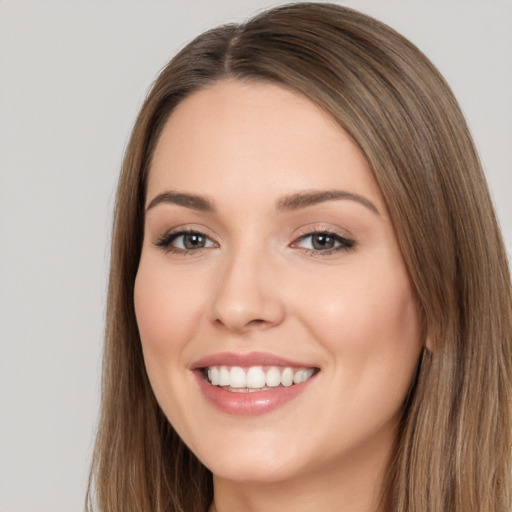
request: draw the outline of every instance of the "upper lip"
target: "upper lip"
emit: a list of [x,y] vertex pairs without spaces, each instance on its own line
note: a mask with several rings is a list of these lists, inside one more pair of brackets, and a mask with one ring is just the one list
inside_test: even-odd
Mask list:
[[281,357],[270,353],[260,352],[239,353],[227,352],[220,352],[202,358],[192,363],[190,369],[193,370],[214,366],[238,366],[242,367],[261,366],[276,366],[302,368],[315,368],[315,366],[310,364]]

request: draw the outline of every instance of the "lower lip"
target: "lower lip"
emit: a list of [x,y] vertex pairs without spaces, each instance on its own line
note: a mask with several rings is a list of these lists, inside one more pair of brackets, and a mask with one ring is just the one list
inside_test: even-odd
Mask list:
[[251,392],[234,392],[228,391],[220,387],[211,385],[204,377],[202,371],[194,371],[195,376],[202,392],[206,399],[222,412],[233,415],[246,416],[255,416],[270,412],[284,405],[303,393],[314,379],[316,374],[309,378],[307,381],[287,387],[277,387],[263,391]]

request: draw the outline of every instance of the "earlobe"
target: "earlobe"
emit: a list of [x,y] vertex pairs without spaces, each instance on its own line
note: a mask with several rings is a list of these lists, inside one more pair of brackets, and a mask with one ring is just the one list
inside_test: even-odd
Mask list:
[[429,353],[430,356],[435,350],[435,344],[433,341],[431,336],[426,336],[425,343],[424,341],[423,351]]

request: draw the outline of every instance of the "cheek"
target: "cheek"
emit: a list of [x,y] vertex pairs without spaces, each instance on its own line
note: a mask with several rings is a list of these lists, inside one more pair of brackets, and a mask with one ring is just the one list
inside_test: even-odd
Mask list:
[[379,397],[385,396],[399,404],[409,388],[422,346],[421,333],[417,303],[405,269],[401,268],[393,272],[379,267],[367,267],[356,272],[347,273],[325,287],[322,298],[309,296],[304,314],[308,316],[308,324],[313,337],[327,349],[333,362],[332,368],[340,388],[348,391],[347,400],[364,396],[378,407]]
[[395,354],[414,347],[418,344],[420,336],[417,303],[408,279],[405,274],[395,273],[386,277],[382,276],[377,280],[370,280],[353,293],[350,308],[350,318],[347,327],[348,331],[354,334],[354,341],[358,339],[358,345],[370,347],[378,351],[388,351],[390,355]]
[[[322,324],[317,326],[321,331],[327,348],[333,357],[333,380],[339,392],[339,402],[344,404],[343,412],[333,411],[331,421],[340,425],[344,415],[358,419],[359,429],[378,431],[387,425],[394,428],[401,415],[403,404],[409,390],[422,348],[421,332],[417,304],[407,276],[398,272],[388,279],[381,275],[379,279],[358,279],[354,287],[350,287],[350,280],[345,280],[346,292],[341,294],[337,300],[333,296],[330,300],[330,306],[326,309]],[[360,435],[354,431],[354,436]]]
[[150,258],[142,258],[135,281],[134,294],[134,305],[146,370],[154,393],[158,402],[171,423],[178,429],[183,421],[182,412],[187,410],[186,395],[179,391],[183,387],[183,383],[189,372],[185,371],[189,358],[187,354],[189,343],[197,328],[198,320],[198,311],[202,308],[198,302],[198,294],[193,292],[198,288],[189,283],[177,281],[166,266]]
[[[339,273],[325,280],[308,283],[302,288],[308,292],[300,295],[297,305],[303,304],[303,313],[307,314],[314,329],[323,331],[322,339],[335,341],[335,346],[342,344],[352,345],[356,348],[365,345],[374,345],[375,341],[387,339],[391,343],[403,344],[407,340],[419,340],[419,327],[417,303],[405,269],[401,268],[392,272],[385,268],[367,266],[362,268]],[[319,282],[325,283],[318,287]]]
[[193,327],[196,323],[201,306],[193,283],[183,283],[176,279],[164,268],[160,268],[158,262],[146,261],[142,259],[135,282],[134,301],[136,317],[144,352],[155,351],[161,355],[174,352],[191,337]]
[[156,258],[142,258],[136,278],[134,292],[134,305],[146,370],[155,396],[171,423],[179,425],[179,418],[175,418],[176,411],[186,409],[186,404],[180,403],[186,398],[176,390],[182,389],[183,379],[189,376],[185,369],[190,361],[190,343],[200,323],[200,312],[204,309],[200,302],[202,295],[197,293],[199,283],[195,283],[192,276],[186,276],[184,272],[174,275],[165,264],[161,264]]

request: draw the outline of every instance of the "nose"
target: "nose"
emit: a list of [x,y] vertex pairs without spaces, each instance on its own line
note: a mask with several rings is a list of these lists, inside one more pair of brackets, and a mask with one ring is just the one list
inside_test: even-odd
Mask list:
[[251,331],[267,329],[279,325],[285,318],[285,305],[280,294],[278,272],[270,257],[266,257],[259,251],[246,250],[234,253],[222,263],[222,268],[216,277],[216,287],[211,308],[211,319],[218,326],[235,333],[243,334]]

